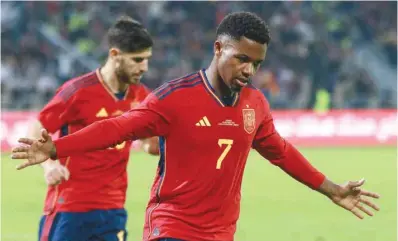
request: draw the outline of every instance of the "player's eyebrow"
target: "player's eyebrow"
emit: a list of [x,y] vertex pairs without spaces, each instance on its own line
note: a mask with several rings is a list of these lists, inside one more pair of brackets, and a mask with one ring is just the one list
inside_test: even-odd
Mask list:
[[145,58],[141,57],[132,57],[131,59],[136,62],[139,63],[145,60]]
[[261,64],[264,60],[265,59],[260,59],[256,60],[252,59],[252,58],[245,54],[236,54],[235,57],[244,59],[248,62],[254,62],[256,64]]
[[148,58],[152,57],[152,55],[148,55],[146,56],[133,56],[129,59],[131,59],[137,62],[141,62],[146,59],[150,59]]

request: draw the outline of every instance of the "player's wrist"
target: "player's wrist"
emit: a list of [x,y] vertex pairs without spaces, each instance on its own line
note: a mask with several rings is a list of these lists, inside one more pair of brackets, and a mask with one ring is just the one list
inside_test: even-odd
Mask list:
[[57,160],[57,153],[55,143],[52,145],[52,147],[50,151],[50,159],[55,160]]
[[340,195],[342,187],[340,185],[336,184],[329,180],[330,179],[325,178],[323,182],[320,186],[318,190],[320,192],[325,195],[331,199],[334,199],[332,198]]

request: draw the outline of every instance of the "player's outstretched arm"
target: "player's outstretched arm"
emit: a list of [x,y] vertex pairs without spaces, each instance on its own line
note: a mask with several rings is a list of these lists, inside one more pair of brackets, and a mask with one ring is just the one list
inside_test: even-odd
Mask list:
[[279,167],[288,174],[298,181],[319,192],[325,195],[329,198],[336,204],[351,212],[358,217],[362,219],[364,213],[373,216],[373,214],[365,205],[372,208],[377,211],[380,209],[368,198],[379,198],[378,194],[364,190],[360,187],[364,184],[364,180],[350,182],[340,185],[334,183],[325,177],[326,176],[312,166],[308,160],[291,144],[279,135],[275,128],[271,114],[268,115],[261,124],[257,132],[253,142],[253,148],[257,150],[260,154],[271,162]]
[[22,169],[28,166],[35,165],[43,162],[49,158],[55,159],[81,153],[86,152],[104,149],[118,144],[126,140],[132,139],[132,140],[148,138],[148,137],[164,135],[167,131],[168,121],[158,113],[149,109],[134,109],[120,116],[113,118],[96,122],[72,134],[53,141],[46,131],[43,132],[43,138],[38,140],[27,138],[20,138],[19,142],[26,145],[13,148],[12,159],[28,159],[25,163],[17,167],[17,169]]

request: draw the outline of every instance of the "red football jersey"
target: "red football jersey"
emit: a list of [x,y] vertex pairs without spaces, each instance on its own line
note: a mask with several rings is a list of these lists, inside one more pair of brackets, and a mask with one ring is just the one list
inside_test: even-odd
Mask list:
[[[86,211],[96,209],[102,209],[123,208],[126,196],[127,180],[126,168],[129,157],[129,152],[131,144],[131,139],[114,147],[101,150],[74,155],[64,158],[60,158],[60,163],[66,166],[70,172],[70,179],[54,187],[48,187],[44,210],[46,214],[51,213],[56,205],[59,211]],[[118,97],[104,84],[98,70],[68,81],[57,90],[56,94],[40,113],[38,119],[47,130],[52,133],[60,130],[60,136],[71,134],[96,121],[120,115],[139,104],[148,95],[149,91],[144,85],[131,85],[123,96]]]
[[230,105],[226,105],[215,94],[203,70],[196,73],[167,83],[150,94],[141,105],[119,117],[95,123],[75,134],[55,141],[58,157],[89,150],[94,150],[117,144],[125,140],[160,136],[160,155],[159,167],[155,178],[146,212],[143,240],[155,240],[168,237],[192,241],[233,241],[240,210],[242,177],[249,151],[254,148],[274,164],[279,166],[290,175],[312,188],[318,188],[324,179],[324,175],[311,166],[303,156],[276,132],[268,104],[260,91],[250,86],[243,88]]

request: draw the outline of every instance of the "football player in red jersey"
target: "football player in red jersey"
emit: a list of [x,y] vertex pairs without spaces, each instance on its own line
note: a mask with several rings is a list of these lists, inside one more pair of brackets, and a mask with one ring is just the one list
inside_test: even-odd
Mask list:
[[[127,179],[127,166],[131,145],[131,139],[126,141],[105,149],[82,153],[61,158],[56,161],[49,160],[43,163],[45,178],[49,185],[45,202],[44,213],[40,223],[39,234],[39,241],[74,240],[126,240],[126,223],[127,215],[124,206],[126,197]],[[148,62],[152,54],[152,39],[149,33],[139,22],[127,17],[122,17],[108,31],[109,53],[108,59],[102,67],[84,75],[71,79],[61,86],[48,104],[40,111],[37,122],[31,127],[30,136],[35,137],[40,137],[42,127],[51,133],[59,132],[61,137],[75,132],[96,121],[118,116],[139,104],[150,92],[140,81],[143,74],[148,71]],[[148,139],[146,145],[153,145],[146,148],[153,148],[157,143]]]
[[52,141],[46,131],[42,131],[42,138],[38,140],[23,138],[18,140],[25,145],[14,148],[12,158],[17,159],[28,159],[18,169],[39,163],[50,157],[53,159],[92,150],[97,150],[118,144],[127,140],[160,136],[160,160],[147,209],[143,240],[156,241],[233,241],[240,210],[241,190],[242,177],[249,152],[253,148],[269,161],[303,184],[327,196],[334,203],[348,210],[358,217],[363,219],[363,213],[374,215],[365,205],[378,210],[377,206],[366,197],[378,198],[380,195],[362,189],[363,180],[338,185],[326,178],[324,174],[314,168],[298,150],[278,134],[275,128],[268,103],[262,93],[251,85],[249,78],[253,76],[265,58],[270,38],[268,28],[261,18],[250,12],[238,12],[227,15],[219,25],[217,31],[217,38],[214,44],[214,57],[209,67],[175,80],[169,81],[149,95],[141,105],[119,117],[97,122],[71,135]]

